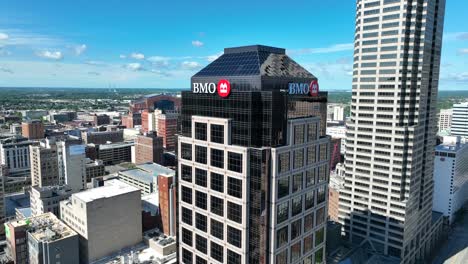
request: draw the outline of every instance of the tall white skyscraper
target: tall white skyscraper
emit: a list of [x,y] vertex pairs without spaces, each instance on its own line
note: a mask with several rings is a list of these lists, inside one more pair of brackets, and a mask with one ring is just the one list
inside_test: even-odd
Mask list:
[[464,103],[458,104],[454,104],[453,108],[453,112],[451,128],[451,134],[454,136],[460,136],[464,138],[468,138],[468,102]]
[[[446,130],[451,129],[452,123],[453,109],[441,109],[438,115],[438,131],[441,132]],[[467,114],[468,116],[468,111]],[[468,122],[468,117],[467,120]]]
[[436,102],[438,89],[441,46],[445,7],[445,0],[357,0],[351,117],[347,124],[345,187],[340,192],[339,218],[350,241],[368,248],[372,251],[399,258],[402,263],[413,263],[423,260],[432,248],[432,236],[441,221],[437,217],[433,218],[432,204],[435,134],[437,125],[436,112]]

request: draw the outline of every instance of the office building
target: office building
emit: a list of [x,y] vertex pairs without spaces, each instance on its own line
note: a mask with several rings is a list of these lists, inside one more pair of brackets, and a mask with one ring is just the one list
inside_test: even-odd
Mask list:
[[8,168],[9,176],[14,177],[23,177],[30,176],[30,159],[29,146],[34,145],[38,145],[38,142],[31,141],[24,138],[18,137],[13,137],[1,140],[0,141],[0,164],[4,165]]
[[179,115],[179,113],[174,111],[164,111],[157,109],[154,113],[155,120],[156,126],[156,130],[159,136],[163,138],[163,145],[166,150],[171,151],[175,149],[176,143],[177,124]]
[[69,145],[68,142],[60,141],[56,143],[57,148],[57,152],[59,171],[60,184],[66,184],[75,192],[85,189],[86,185],[86,164],[85,145]]
[[451,128],[451,135],[456,136],[460,136],[467,140],[468,136],[468,102],[464,103],[458,104],[453,104],[453,112]]
[[327,121],[330,122],[336,121],[339,122],[344,122],[345,118],[345,108],[343,105],[337,104],[329,104],[327,107]]
[[336,222],[340,221],[339,220],[339,201],[340,191],[344,186],[344,167],[341,163],[336,165],[336,169],[332,171],[331,170],[329,183],[328,202],[328,216],[329,220]]
[[358,0],[357,5],[352,92],[351,117],[347,124],[345,175],[345,186],[340,192],[340,222],[344,227],[346,238],[353,243],[365,245],[377,253],[400,259],[401,263],[426,262],[442,222],[440,214],[432,212],[432,205],[435,134],[437,122],[436,113],[441,51],[445,6],[445,0],[408,1],[404,0]]
[[452,123],[453,109],[441,109],[438,115],[438,132],[447,131],[445,130],[450,130],[452,126]]
[[340,139],[340,154],[343,155],[345,154],[346,150],[346,132],[347,130],[345,126],[335,126],[331,127],[327,127],[326,130],[326,134],[332,138],[333,139]]
[[134,142],[119,142],[121,143],[104,144],[100,145],[92,144],[88,144],[85,151],[88,158],[95,160],[101,160],[105,166],[118,164],[124,162],[132,162],[132,147],[134,146]]
[[135,168],[121,171],[118,172],[119,179],[124,182],[128,184],[141,190],[142,195],[146,195],[154,192],[158,192],[158,177],[161,176],[172,178],[175,176],[175,171],[158,164],[150,162],[142,164],[138,164]]
[[94,114],[93,118],[93,122],[95,126],[98,126],[111,124],[111,118],[110,116],[106,114],[102,114],[98,115],[99,114]]
[[129,114],[122,116],[121,121],[122,125],[126,127],[127,128],[134,128],[137,126],[141,126],[142,122],[141,115],[141,113],[129,113]]
[[48,143],[42,144],[38,146],[30,146],[30,151],[31,174],[31,178],[32,186],[37,186],[42,187],[46,186],[59,185],[60,183],[59,166],[58,162],[57,149]]
[[97,132],[89,131],[83,131],[82,134],[82,139],[85,144],[105,144],[110,142],[113,143],[122,142],[124,141],[123,134],[123,130],[117,130],[115,131],[101,131]]
[[94,161],[88,158],[87,158],[85,162],[86,178],[86,182],[90,182],[94,178],[102,177],[102,176],[106,175],[105,168],[104,164],[102,160],[94,160]]
[[30,202],[31,212],[33,216],[35,216],[50,212],[60,218],[60,202],[69,198],[73,192],[72,188],[66,185],[58,185],[56,186],[47,186],[43,187],[33,186],[31,187],[30,196]]
[[42,122],[38,120],[33,120],[31,121],[27,121],[22,123],[22,134],[25,138],[30,139],[40,139],[44,138],[45,133],[45,129],[44,126]]
[[74,230],[79,234],[80,238],[80,263],[89,263],[100,259],[111,254],[119,251],[124,248],[134,246],[142,241],[141,195],[140,190],[118,180],[110,180],[105,182],[105,186],[90,189],[72,195],[69,200],[60,202],[61,212],[61,219]]
[[[192,91],[183,91],[178,144],[178,215],[179,263],[312,263],[314,259],[319,263],[324,261],[325,223],[327,212],[327,191],[330,139],[325,136],[327,92],[318,92],[317,79],[311,74],[285,54],[285,49],[257,45],[225,49],[224,54],[191,78]],[[217,83],[220,92],[216,94]]]
[[433,207],[434,211],[442,212],[444,216],[448,218],[450,225],[455,219],[455,214],[468,200],[468,144],[461,143],[461,140],[459,136],[453,137],[443,137],[443,143],[435,147],[434,170],[434,184]]
[[151,117],[150,112],[147,110],[143,110],[141,113],[141,132],[144,133],[150,131],[149,128],[150,122],[149,118]]
[[78,251],[79,245],[78,234],[62,222],[53,214],[49,212],[41,215],[25,219],[13,220],[5,224],[6,237],[7,247],[6,251],[8,258],[19,264],[25,263],[38,264],[57,264],[64,263],[77,264],[79,255]]
[[139,135],[135,140],[135,163],[137,164],[149,162],[154,162],[162,165],[162,158],[164,150],[163,145],[163,138],[158,136],[156,132],[152,131],[151,132],[147,132],[143,135]]
[[176,215],[177,205],[177,188],[175,183],[175,179],[174,175],[162,174],[158,174],[158,185],[159,207],[159,211],[161,218],[161,226],[160,230],[165,234],[169,236],[176,236],[177,219]]

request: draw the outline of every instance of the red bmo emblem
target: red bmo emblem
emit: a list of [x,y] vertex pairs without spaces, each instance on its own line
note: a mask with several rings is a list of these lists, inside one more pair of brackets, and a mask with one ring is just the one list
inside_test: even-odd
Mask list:
[[225,97],[229,96],[231,89],[229,81],[223,79],[218,82],[217,91],[219,95],[220,96],[224,98]]
[[319,85],[317,80],[315,80],[310,83],[310,95],[313,96],[318,96],[319,92]]

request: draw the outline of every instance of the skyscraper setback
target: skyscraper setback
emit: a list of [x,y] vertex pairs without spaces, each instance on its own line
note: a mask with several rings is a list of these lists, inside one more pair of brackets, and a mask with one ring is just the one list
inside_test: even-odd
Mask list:
[[377,252],[400,258],[403,263],[413,263],[423,260],[433,246],[433,235],[439,222],[432,218],[432,206],[434,155],[436,120],[436,102],[438,89],[441,46],[445,7],[445,0],[358,0],[357,5],[351,115],[347,133],[345,186],[340,192],[340,221],[344,226],[344,231],[352,242],[366,246]]
[[192,91],[182,92],[182,102],[178,143],[179,181],[178,187],[179,225],[179,263],[320,263],[324,262],[325,224],[327,212],[327,187],[329,167],[330,138],[325,136],[327,92],[312,93],[318,86],[316,78],[286,55],[284,49],[256,45],[225,49],[224,54],[192,77]]

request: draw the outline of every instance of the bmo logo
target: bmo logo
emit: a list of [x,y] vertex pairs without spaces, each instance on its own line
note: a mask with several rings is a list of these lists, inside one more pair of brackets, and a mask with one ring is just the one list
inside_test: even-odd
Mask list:
[[310,84],[308,83],[289,83],[288,88],[288,90],[289,94],[296,95],[305,95],[309,94],[312,96],[318,96],[319,92],[319,86],[317,80],[313,80]]
[[224,98],[229,96],[230,92],[231,92],[231,88],[230,84],[228,80],[223,79],[219,81],[217,85],[214,83],[193,83],[193,90],[192,88],[193,93],[204,93],[213,94],[217,92],[219,96]]

